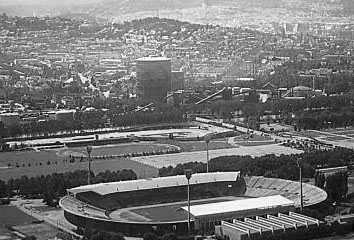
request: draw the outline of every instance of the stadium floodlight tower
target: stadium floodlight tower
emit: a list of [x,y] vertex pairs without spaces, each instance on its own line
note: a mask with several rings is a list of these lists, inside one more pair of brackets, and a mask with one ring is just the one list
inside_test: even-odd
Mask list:
[[186,169],[185,171],[185,175],[187,179],[187,183],[188,189],[187,188],[188,196],[188,233],[190,234],[191,230],[190,232],[190,180],[192,176],[193,173],[191,169]]
[[303,194],[302,179],[302,174],[301,161],[300,163],[301,159],[302,158],[298,158],[297,161],[297,165],[299,169],[299,174],[300,190],[300,209],[302,213],[303,210]]
[[87,146],[87,150],[86,148],[88,155],[88,185],[90,185],[91,181],[91,158],[92,146],[88,145],[90,146]]
[[211,139],[211,134],[207,134],[206,136],[205,134],[206,151],[206,155],[207,157],[206,161],[207,173],[209,173],[209,148],[208,146]]

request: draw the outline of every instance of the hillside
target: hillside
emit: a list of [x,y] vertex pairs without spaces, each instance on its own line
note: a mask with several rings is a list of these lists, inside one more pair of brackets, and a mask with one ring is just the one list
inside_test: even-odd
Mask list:
[[75,18],[105,21],[121,22],[139,18],[153,17],[157,16],[159,17],[176,19],[198,23],[205,23],[236,26],[242,26],[249,24],[280,22],[304,22],[311,21],[324,22],[329,21],[336,22],[336,17],[343,18],[353,17],[354,9],[354,0],[78,0],[74,1],[70,0],[53,1],[49,0],[2,0],[0,3],[0,12],[7,12],[11,15],[31,15],[35,12],[37,16],[50,14],[52,16],[56,15],[67,16]]

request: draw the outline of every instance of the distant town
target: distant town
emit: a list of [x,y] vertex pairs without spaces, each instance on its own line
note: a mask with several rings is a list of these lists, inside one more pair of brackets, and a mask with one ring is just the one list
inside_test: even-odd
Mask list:
[[93,0],[86,4],[79,1],[67,12],[60,3],[29,13],[37,4],[29,4],[27,9],[15,7],[8,0],[0,17],[0,239],[122,239],[132,237],[145,240],[208,239],[230,240],[253,239],[326,239],[330,236],[345,234],[348,238],[353,235],[354,217],[354,177],[354,29],[351,2],[343,0],[309,1],[294,0],[285,2],[274,0],[266,4],[259,1],[178,1],[161,3],[131,0],[118,3]]
[[[245,107],[250,103],[265,103],[258,106],[263,110],[253,114],[266,119],[270,114],[274,118],[284,114],[285,109],[280,109],[277,113],[269,109],[272,103],[288,101],[286,105],[299,99],[306,98],[309,103],[302,109],[294,103],[291,111],[309,110],[321,107],[343,114],[339,108],[329,109],[322,100],[320,106],[315,106],[313,96],[324,97],[330,105],[334,101],[345,101],[350,104],[340,107],[351,107],[352,102],[353,50],[352,45],[353,33],[347,25],[330,27],[306,24],[280,24],[278,34],[273,34],[239,28],[194,24],[167,19],[151,18],[118,24],[100,25],[62,18],[12,17],[2,14],[1,19],[1,48],[0,83],[2,134],[4,138],[36,134],[51,134],[50,130],[80,130],[90,128],[119,127],[128,125],[121,120],[129,113],[154,102],[152,98],[142,96],[142,82],[137,59],[147,56],[154,57],[165,57],[167,62],[167,85],[157,90],[161,96],[157,104],[144,108],[145,112],[165,104],[168,109],[184,118],[190,114],[200,113],[212,115],[227,115],[228,119],[239,118],[245,120]],[[204,101],[199,101],[219,92],[218,96],[212,96],[228,101],[248,103],[234,106],[226,113],[213,111],[213,102],[211,107],[200,107]],[[66,124],[56,124],[62,115],[75,115],[77,121],[85,114],[83,122],[70,121]],[[323,125],[333,124],[342,125],[346,123],[329,120]],[[48,124],[56,125],[52,129]],[[89,122],[92,117],[95,121]]]

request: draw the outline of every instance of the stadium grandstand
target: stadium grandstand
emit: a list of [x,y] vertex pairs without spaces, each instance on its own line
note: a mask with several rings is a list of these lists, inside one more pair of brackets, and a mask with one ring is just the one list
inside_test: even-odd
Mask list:
[[[222,221],[220,225],[215,227],[216,236],[221,239],[239,240],[244,239],[244,240],[251,239],[308,239],[308,233],[315,234],[316,231],[320,232],[325,224],[318,220],[301,214],[290,212],[287,214],[280,213],[276,216],[267,214],[266,217],[255,217],[255,219],[249,218],[245,218],[242,220],[234,219],[230,222]],[[307,235],[307,237],[303,237]]]
[[[60,200],[60,205],[64,210],[64,214],[68,221],[80,228],[97,228],[112,231],[118,231],[128,235],[136,235],[149,231],[186,233],[188,229],[187,189],[188,181],[184,175],[175,176],[96,184],[78,187],[67,190],[68,195]],[[261,216],[268,214],[287,213],[294,210],[300,206],[300,182],[260,177],[244,177],[238,172],[214,172],[212,173],[201,173],[193,174],[189,182],[191,205],[190,211],[191,219],[191,227],[193,231],[211,231],[223,221],[228,220]],[[327,198],[326,192],[314,186],[303,183],[303,192],[304,206],[314,205],[323,201]]]

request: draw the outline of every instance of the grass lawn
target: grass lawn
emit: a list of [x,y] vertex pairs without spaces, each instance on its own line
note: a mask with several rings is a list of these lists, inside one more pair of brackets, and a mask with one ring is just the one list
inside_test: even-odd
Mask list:
[[234,143],[241,146],[259,146],[263,145],[274,144],[274,140],[268,137],[256,135],[252,134],[253,135],[248,136],[248,134],[244,134],[234,138]]
[[[29,177],[34,177],[38,175],[45,175],[54,173],[58,173],[69,172],[81,169],[83,170],[87,169],[87,162],[80,162],[77,160],[73,163],[66,161],[62,158],[58,161],[51,161],[49,165],[47,162],[49,158],[45,158],[39,159],[43,156],[38,154],[38,158],[32,162],[27,158],[21,160],[26,164],[19,167],[5,168],[0,168],[0,179],[6,181],[11,178],[19,178],[24,175],[26,175]],[[127,159],[121,158],[116,159],[96,160],[91,162],[91,168],[94,173],[98,173],[106,170],[115,171],[125,169],[131,169],[137,174],[139,178],[152,177],[157,176],[159,170],[150,166]],[[37,165],[40,161],[41,165]],[[28,163],[32,163],[29,167]]]
[[[41,240],[54,239],[59,233],[59,231],[49,225],[45,223],[40,223],[36,224],[22,225],[14,227],[14,229],[28,236],[35,236],[37,240]],[[68,235],[65,237],[69,239],[69,236]]]
[[64,158],[60,157],[61,156],[56,155],[54,151],[42,151],[38,152],[34,151],[21,151],[19,152],[0,152],[0,167],[7,167],[9,163],[13,167],[15,167],[17,163],[20,167],[25,167],[23,166],[24,164],[27,168],[29,163],[31,166],[35,166],[41,164],[45,164],[48,160],[52,162],[62,162]]
[[[11,178],[19,178],[24,175],[30,177],[34,177],[38,175],[45,175],[54,173],[58,173],[74,171],[80,169],[87,169],[87,162],[81,162],[77,157],[73,163],[69,161],[69,155],[78,156],[86,155],[86,147],[75,147],[77,148],[72,148],[49,150],[43,150],[38,152],[34,151],[8,152],[0,152],[0,179],[6,181]],[[131,169],[137,174],[139,178],[152,177],[157,176],[158,172],[156,168],[124,158],[115,158],[113,159],[92,159],[92,170],[96,173],[108,170],[115,171],[125,169]],[[131,143],[127,144],[122,144],[102,146],[94,146],[92,156],[106,155],[107,156],[130,152],[132,153],[137,152],[163,150],[174,147],[174,146],[150,143]]]
[[5,234],[10,232],[6,229],[6,226],[11,226],[29,224],[36,220],[36,219],[24,213],[18,209],[16,207],[7,205],[8,206],[3,205],[5,206],[0,206],[0,234]]
[[323,140],[332,141],[337,141],[346,140],[349,138],[338,136],[330,136],[323,138]]
[[[124,154],[126,153],[145,152],[160,151],[170,149],[175,147],[171,145],[161,144],[156,144],[149,142],[142,142],[138,143],[128,143],[111,145],[101,146],[94,146],[91,155],[94,156],[104,156]],[[65,156],[69,156],[70,154],[74,156],[83,156],[81,155],[87,156],[87,152],[86,147],[75,147],[67,149],[59,149],[59,155]]]
[[[181,148],[181,152],[186,152],[201,151],[206,150],[206,145],[205,141],[185,141],[165,140],[160,140],[156,142],[158,143],[162,143],[169,144],[177,146]],[[227,140],[223,140],[217,139],[215,140],[211,140],[209,143],[209,150],[220,149],[231,148],[236,147],[229,144],[228,144]]]
[[[80,157],[83,155],[87,156],[86,147],[75,147],[73,148],[67,148],[48,150],[43,150],[38,152],[34,151],[8,152],[0,153],[0,179],[6,181],[11,178],[19,178],[24,175],[31,177],[56,173],[68,172],[80,169],[87,169],[87,161],[80,162],[80,158],[76,158],[74,163],[69,162],[69,155]],[[206,150],[206,143],[203,141],[187,141],[162,140],[155,142],[146,142],[97,146],[93,147],[92,156],[107,156],[116,155],[124,153],[129,153],[162,150],[175,147],[176,146],[181,148],[181,152],[187,152],[202,151]],[[143,178],[154,177],[158,175],[158,169],[129,159],[120,158],[108,159],[93,159],[92,164],[92,172],[97,173],[103,171],[109,170],[113,171],[125,169],[131,169],[137,174],[139,178]],[[238,147],[228,144],[228,138],[222,139],[214,139],[209,142],[209,150],[233,148]],[[268,143],[260,141],[265,138],[255,136],[246,142],[241,135],[238,145],[244,144],[244,146],[264,145]]]

